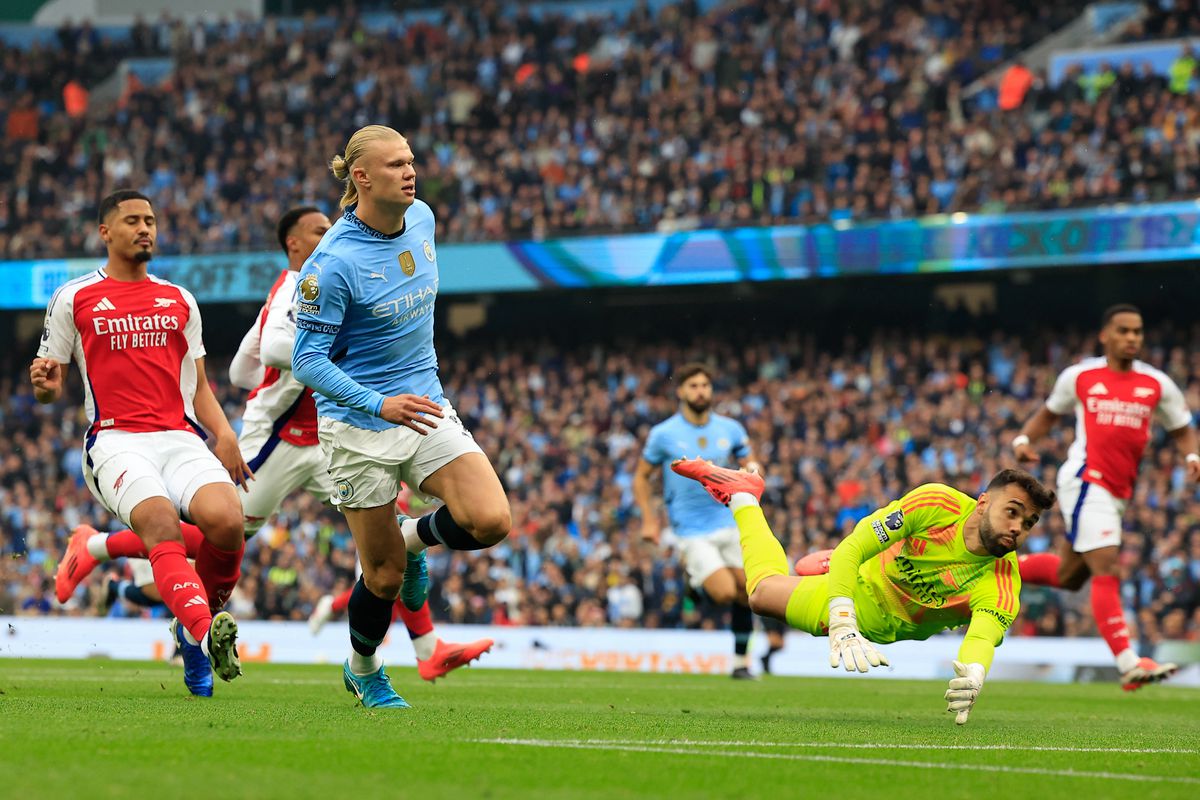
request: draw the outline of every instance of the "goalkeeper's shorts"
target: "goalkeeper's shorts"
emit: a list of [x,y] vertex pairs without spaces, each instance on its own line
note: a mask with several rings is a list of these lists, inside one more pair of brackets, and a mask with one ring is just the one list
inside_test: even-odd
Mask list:
[[[786,611],[786,622],[791,627],[818,636],[825,636],[828,632],[830,592],[828,574],[802,577],[789,599]],[[877,601],[860,585],[853,598],[859,628],[868,639],[877,643],[889,643],[895,640],[895,634],[887,623],[887,618]]]

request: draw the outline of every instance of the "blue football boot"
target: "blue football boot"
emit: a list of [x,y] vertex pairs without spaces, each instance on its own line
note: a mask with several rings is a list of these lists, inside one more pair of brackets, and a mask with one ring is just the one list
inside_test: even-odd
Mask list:
[[365,676],[355,675],[350,668],[349,658],[343,664],[343,678],[346,689],[357,697],[365,708],[408,708],[412,707],[393,689],[382,665],[377,671]]
[[211,697],[213,693],[213,675],[209,658],[200,645],[189,643],[184,633],[184,629],[177,619],[172,619],[170,625],[171,635],[182,656],[184,668],[184,683],[193,696]]

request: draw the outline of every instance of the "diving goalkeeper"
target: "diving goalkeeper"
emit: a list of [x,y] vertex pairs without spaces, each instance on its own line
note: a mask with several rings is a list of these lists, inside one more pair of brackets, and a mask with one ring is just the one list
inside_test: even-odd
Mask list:
[[925,484],[859,521],[852,532],[828,555],[827,573],[822,553],[808,556],[796,564],[800,576],[790,576],[785,552],[771,531],[759,504],[764,484],[759,474],[722,468],[700,459],[682,459],[671,464],[676,473],[698,481],[716,500],[731,507],[738,528],[752,610],[759,615],[779,619],[800,630],[830,637],[830,667],[862,672],[889,662],[873,645],[903,640],[923,640],[943,630],[968,625],[945,697],[959,725],[966,723],[995,651],[1019,610],[1020,579],[1015,552],[1042,514],[1054,504],[1056,495],[1023,470],[1005,469],[995,475],[977,500],[944,484]]

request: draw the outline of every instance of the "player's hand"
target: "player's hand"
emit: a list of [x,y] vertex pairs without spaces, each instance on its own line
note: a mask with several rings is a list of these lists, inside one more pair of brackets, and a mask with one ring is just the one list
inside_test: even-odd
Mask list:
[[218,438],[214,446],[214,453],[228,472],[232,480],[245,491],[249,492],[247,480],[254,480],[254,474],[245,461],[240,451],[237,439],[231,435],[226,437]]
[[55,360],[47,358],[35,358],[30,367],[30,380],[35,390],[39,392],[57,392],[62,389],[63,374],[60,363]]
[[654,517],[645,517],[642,519],[641,532],[641,536],[642,540],[656,546],[661,542],[661,526],[659,520]]
[[956,713],[955,723],[959,725],[965,724],[982,687],[986,671],[984,665],[977,663],[965,664],[955,660],[953,664],[956,677],[949,680],[949,687],[944,696],[948,703],[947,712]]
[[871,667],[888,666],[889,662],[857,628],[855,612],[852,601],[847,598],[833,598],[830,602],[830,620],[828,636],[830,643],[830,666],[834,669],[844,665],[845,671],[867,673]]
[[1190,479],[1195,482],[1200,482],[1200,460],[1190,459],[1185,462],[1186,469]]
[[422,435],[427,435],[428,430],[419,426],[426,426],[430,429],[437,429],[437,424],[429,417],[443,418],[442,407],[425,396],[418,396],[410,394],[400,394],[385,399],[380,411],[380,417],[386,421],[406,427]]
[[1040,460],[1040,456],[1031,444],[1019,444],[1012,449],[1018,462],[1023,464],[1036,463]]

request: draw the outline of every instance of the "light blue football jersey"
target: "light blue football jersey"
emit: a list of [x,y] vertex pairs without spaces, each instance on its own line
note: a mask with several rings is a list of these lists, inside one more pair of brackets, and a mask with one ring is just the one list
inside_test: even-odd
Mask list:
[[300,272],[295,299],[297,333],[293,353],[293,374],[302,382],[315,390],[318,414],[371,431],[396,427],[377,416],[385,397],[401,394],[428,395],[435,403],[444,403],[434,344],[434,311],[439,281],[434,239],[435,221],[431,208],[419,199],[406,212],[403,229],[392,236],[375,230],[354,215],[352,206],[329,229]]
[[670,469],[670,462],[680,458],[704,458],[720,466],[735,468],[750,454],[748,435],[744,427],[734,419],[713,413],[705,425],[697,426],[687,421],[680,412],[651,428],[642,456],[649,464],[662,465],[664,501],[673,531],[680,537],[699,536],[721,529],[735,526],[734,517],[728,508],[716,502],[698,482],[678,475]]

